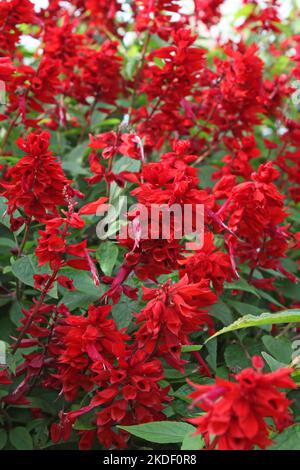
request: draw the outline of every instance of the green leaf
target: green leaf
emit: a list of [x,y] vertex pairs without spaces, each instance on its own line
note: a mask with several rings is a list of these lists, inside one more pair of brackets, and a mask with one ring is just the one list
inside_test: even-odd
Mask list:
[[10,227],[10,219],[8,215],[6,214],[7,208],[7,199],[1,196],[0,199],[0,223],[2,224],[8,228]]
[[61,300],[60,304],[63,304],[67,306],[70,311],[72,311],[78,308],[82,307],[86,307],[99,299],[101,295],[100,290],[97,296],[89,294],[85,294],[81,292],[66,292],[62,299]]
[[252,4],[247,4],[237,11],[234,16],[234,22],[242,17],[248,17],[252,12],[254,8],[254,5]]
[[261,354],[264,359],[270,368],[271,371],[274,371],[283,367],[286,367],[286,364],[278,361],[273,357],[269,354],[263,351],[262,350]]
[[267,349],[270,354],[279,362],[284,364],[288,364],[291,362],[292,354],[292,346],[289,339],[283,337],[275,338],[271,336],[267,335],[262,338],[262,340],[264,345]]
[[209,353],[206,359],[207,362],[211,368],[215,371],[217,366],[217,341],[212,341],[206,345],[208,352]]
[[84,175],[88,175],[89,173],[87,169],[82,167],[83,158],[88,149],[89,141],[84,141],[75,147],[68,153],[63,156],[62,164],[63,170],[70,172],[73,176]]
[[12,240],[8,238],[1,237],[0,240],[0,246],[6,247],[9,248],[14,248],[16,247],[16,243]]
[[157,422],[152,422],[144,424],[129,426],[117,426],[117,427],[126,431],[135,436],[147,441],[164,444],[165,443],[182,443],[187,433],[191,433],[195,432],[195,427],[190,424],[182,422],[164,421],[159,421]]
[[85,294],[88,295],[99,297],[100,293],[99,287],[95,286],[94,282],[90,273],[86,271],[79,270],[69,267],[65,267],[60,270],[60,274],[62,274],[72,279],[74,286],[76,290]]
[[210,308],[209,312],[213,317],[222,322],[226,326],[232,323],[234,318],[232,313],[230,309],[224,302],[220,301],[219,301]]
[[268,450],[300,450],[300,423],[295,425],[287,428],[280,434],[274,438],[275,443],[270,447],[269,446]]
[[266,325],[279,324],[292,323],[296,323],[300,322],[300,309],[294,309],[292,310],[286,310],[275,313],[264,313],[258,316],[248,315],[240,318],[236,321],[230,325],[225,327],[206,340],[206,342],[210,341],[214,338],[223,334],[245,328],[254,327],[258,327]]
[[77,418],[73,426],[73,429],[81,431],[91,430],[95,429],[95,424],[91,424],[91,422],[94,416],[94,414],[93,412],[89,412],[89,413],[83,415]]
[[131,300],[126,297],[123,296],[118,304],[115,304],[112,309],[112,316],[116,323],[118,329],[120,329],[128,326],[133,318],[134,313],[139,310],[137,303],[137,302]]
[[71,292],[64,289],[60,287],[64,294],[61,303],[65,304],[68,308],[72,311],[77,308],[81,307],[85,307],[93,302],[97,301],[101,296],[102,292],[100,288],[95,286],[92,278],[89,272],[85,271],[77,270],[73,268],[69,267],[65,267],[60,270],[60,274],[62,274],[72,279],[76,292]]
[[296,284],[287,279],[284,280],[276,283],[276,287],[278,291],[284,295],[286,297],[295,301],[297,300],[300,301],[300,292],[299,285]]
[[194,435],[192,434],[194,433],[187,433],[183,440],[181,448],[181,450],[199,450],[203,448],[205,443],[201,435],[200,434]]
[[137,172],[140,170],[141,164],[140,160],[133,159],[129,157],[124,156],[114,161],[112,168],[113,173],[117,173],[117,174],[124,171]]
[[117,260],[119,251],[118,246],[114,243],[110,241],[104,241],[106,242],[102,242],[97,250],[96,255],[98,261],[102,270],[105,275],[110,276],[112,273],[114,267]]
[[250,363],[250,362],[243,349],[240,344],[231,344],[226,347],[226,348],[224,352],[224,358],[226,365],[229,369],[235,373],[239,372],[243,369],[249,367]]
[[4,448],[7,442],[7,433],[5,429],[0,429],[0,450]]
[[[34,280],[33,276],[36,274],[51,274],[51,269],[47,266],[42,267],[38,266],[37,260],[34,255],[27,255],[29,256],[24,256],[16,260],[12,265],[12,271],[15,276],[23,283],[32,287],[34,287]],[[57,299],[57,286],[55,285],[48,294],[50,296]]]
[[20,320],[23,316],[22,309],[22,305],[17,301],[12,304],[10,309],[9,311],[9,315],[10,319],[14,325],[19,326],[20,324]]
[[254,287],[248,283],[245,279],[241,278],[237,281],[236,281],[229,283],[226,282],[224,285],[225,290],[226,289],[230,289],[239,290],[246,292],[251,293],[257,297],[260,297],[260,295],[255,287]]
[[230,300],[229,301],[228,299],[227,304],[232,307],[236,310],[238,314],[244,316],[246,311],[247,313],[248,314],[255,315],[260,315],[264,310],[263,308],[250,304],[242,302]]
[[182,353],[187,353],[195,351],[199,351],[201,350],[203,346],[201,345],[182,345],[181,349]]
[[16,427],[9,432],[9,438],[12,445],[18,450],[32,450],[33,448],[33,444],[31,436],[26,428],[22,427]]

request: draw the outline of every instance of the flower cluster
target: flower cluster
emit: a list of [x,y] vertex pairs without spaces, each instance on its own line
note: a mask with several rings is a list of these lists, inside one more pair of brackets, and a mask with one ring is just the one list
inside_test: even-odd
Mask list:
[[190,420],[193,423],[197,425],[197,432],[203,433],[207,439],[209,448],[216,448],[220,450],[250,450],[257,446],[264,450],[271,443],[270,436],[271,425],[266,422],[266,418],[272,418],[275,427],[281,431],[291,423],[291,416],[288,410],[290,402],[279,389],[295,389],[295,384],[289,376],[292,370],[288,368],[265,374],[261,371],[264,362],[258,357],[253,357],[253,365],[256,370],[248,368],[235,376],[235,382],[218,378],[213,385],[192,385],[197,389],[190,395],[194,405],[203,409],[207,414]]
[[[299,75],[300,63],[299,9],[291,5],[291,15],[283,20],[280,0],[243,0],[243,8],[234,16],[229,36],[223,34],[223,0],[195,0],[189,3],[176,0],[53,0],[40,9],[30,0],[1,0],[0,7],[0,272],[1,331],[0,336],[0,447],[15,447],[14,426],[22,427],[31,412],[33,420],[25,431],[27,447],[42,449],[67,443],[68,448],[90,449],[141,448],[140,429],[173,428],[163,421],[191,421],[207,449],[249,450],[269,447],[281,433],[296,433],[293,423],[299,421],[299,407],[294,400],[298,377],[299,354],[292,355],[299,331],[300,175]],[[178,437],[169,436],[168,441],[179,446]],[[192,385],[196,390],[187,396]]]

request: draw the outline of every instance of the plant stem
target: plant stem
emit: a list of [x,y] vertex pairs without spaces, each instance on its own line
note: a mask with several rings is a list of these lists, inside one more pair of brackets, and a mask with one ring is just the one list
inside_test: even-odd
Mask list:
[[1,155],[4,151],[8,141],[10,135],[18,118],[20,114],[20,112],[18,112],[15,116],[10,123],[6,133],[3,139],[0,149],[0,150]]
[[142,51],[141,56],[140,66],[139,66],[136,74],[134,80],[133,95],[132,93],[131,103],[128,111],[129,119],[129,123],[131,119],[135,101],[137,94],[137,90],[144,64],[148,46],[151,37],[150,28],[149,28],[144,42]]
[[58,269],[53,272],[51,277],[50,278],[47,282],[41,294],[40,298],[36,304],[31,314],[28,318],[16,342],[12,347],[12,354],[15,354],[20,345],[21,342],[34,320],[36,315],[41,307],[48,292],[52,286],[57,274],[58,270]]
[[30,218],[27,222],[23,238],[20,246],[18,250],[18,257],[20,257],[21,256],[24,249],[26,243],[28,239],[29,234],[32,221],[32,218]]

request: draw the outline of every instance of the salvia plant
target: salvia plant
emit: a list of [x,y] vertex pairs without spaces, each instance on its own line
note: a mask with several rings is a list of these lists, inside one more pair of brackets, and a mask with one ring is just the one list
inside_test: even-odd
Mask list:
[[300,7],[297,2],[245,0],[236,3],[235,12],[227,13],[225,0],[100,0],[48,1],[48,7],[29,0],[1,0],[0,5],[0,203],[1,207],[0,242],[0,449],[190,449],[223,450],[300,449],[300,367],[300,289],[299,285],[300,217]]

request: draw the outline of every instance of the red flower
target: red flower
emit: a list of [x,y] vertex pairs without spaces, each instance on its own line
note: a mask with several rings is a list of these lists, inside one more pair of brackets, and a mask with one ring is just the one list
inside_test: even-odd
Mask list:
[[18,145],[26,154],[18,163],[8,170],[6,175],[8,181],[2,181],[1,184],[4,189],[3,195],[8,201],[8,212],[11,216],[15,210],[19,208],[23,209],[28,217],[33,217],[40,221],[49,217],[49,215],[57,214],[57,206],[65,204],[65,188],[70,182],[65,176],[60,164],[49,150],[49,144],[50,134],[47,132],[37,133],[31,133],[25,141],[21,138],[18,139]]
[[[118,424],[127,425],[152,421],[164,420],[165,417],[162,411],[166,402],[171,401],[167,396],[169,387],[163,388],[159,385],[159,381],[163,379],[163,371],[161,363],[157,360],[147,360],[147,354],[143,351],[139,350],[136,352],[131,353],[127,360],[120,359],[118,367],[110,372],[106,371],[100,372],[98,379],[107,384],[103,392],[96,393],[92,401],[93,406],[104,404],[104,409],[96,413],[96,421],[98,429],[97,433],[100,443],[103,443],[106,448],[110,448],[112,444],[120,448],[125,447],[128,436],[123,432],[117,432],[113,427]],[[92,368],[97,371],[97,364]],[[109,383],[111,388],[106,388]]]
[[205,24],[208,26],[212,26],[213,24],[217,24],[221,16],[221,12],[220,7],[224,2],[224,0],[194,0],[196,18],[201,20]]
[[74,291],[76,290],[73,284],[73,280],[63,275],[61,275],[57,277],[57,282],[62,286],[70,291]]
[[0,384],[7,385],[13,384],[12,383],[8,372],[5,368],[4,370],[0,370]]
[[143,299],[148,301],[147,305],[141,312],[136,315],[137,321],[140,325],[136,335],[138,346],[151,354],[155,351],[158,356],[164,356],[173,367],[181,369],[183,363],[180,359],[182,345],[190,343],[189,338],[190,334],[200,329],[205,324],[212,326],[212,320],[208,315],[205,309],[216,301],[216,297],[209,288],[208,282],[204,281],[194,284],[190,284],[186,274],[179,282],[173,285],[169,282],[160,287],[155,289],[151,289],[143,287]]
[[102,363],[102,369],[112,371],[114,360],[124,356],[125,352],[125,339],[128,337],[123,333],[117,330],[114,320],[107,318],[111,310],[111,306],[96,307],[90,306],[88,310],[88,316],[78,316],[69,314],[57,324],[53,332],[54,340],[53,344],[50,348],[53,353],[57,358],[58,362],[58,372],[54,375],[62,384],[65,395],[68,400],[74,400],[80,387],[86,390],[90,390],[92,386],[94,374],[91,370],[92,364],[97,363],[99,368]]
[[100,198],[93,202],[87,204],[82,207],[81,208],[78,213],[81,215],[84,215],[99,214],[99,211],[106,211],[108,207],[108,205],[102,203],[107,202],[108,198],[106,197],[100,197]]
[[0,22],[1,26],[0,33],[0,50],[8,53],[13,53],[17,42],[22,34],[18,27],[21,24],[35,24],[37,21],[34,10],[34,4],[29,0],[2,0],[0,3]]
[[263,63],[257,54],[257,46],[254,44],[247,48],[243,43],[238,44],[238,50],[234,50],[230,45],[225,48],[226,54],[230,57],[228,60],[222,61],[216,59],[217,68],[220,75],[220,90],[223,108],[227,115],[228,120],[234,117],[242,122],[244,127],[253,124],[260,123],[257,114],[264,111],[262,103],[264,97],[263,82]]
[[15,69],[9,57],[0,57],[0,80],[3,81],[8,81],[11,77]]
[[[171,400],[167,395],[170,387],[162,388],[159,383],[164,377],[162,365],[157,359],[149,360],[146,352],[141,350],[136,351],[130,350],[119,358],[118,365],[108,369],[104,367],[102,359],[91,366],[91,371],[94,375],[93,382],[98,385],[96,392],[89,405],[78,410],[69,412],[62,417],[61,423],[53,428],[52,438],[55,442],[63,436],[62,429],[69,429],[69,425],[73,423],[77,417],[93,410],[97,407],[95,424],[97,428],[98,441],[107,448],[115,447],[124,448],[128,439],[128,434],[116,428],[117,425],[127,425],[144,423],[152,421],[163,421],[166,417],[162,412],[165,405]],[[72,387],[78,387],[78,381]],[[80,363],[80,368],[85,367]],[[67,374],[63,374],[63,379]]]
[[275,427],[279,432],[292,423],[288,407],[291,402],[286,397],[278,388],[295,389],[296,385],[289,376],[293,369],[288,368],[282,369],[269,373],[261,372],[262,361],[253,360],[253,367],[260,366],[256,371],[250,368],[244,370],[235,376],[235,383],[217,377],[215,384],[211,385],[202,385],[192,384],[196,391],[189,396],[193,399],[193,405],[203,409],[207,414],[188,420],[197,426],[197,433],[203,433],[210,449],[227,450],[251,450],[256,446],[264,449],[271,444],[270,433],[272,427],[265,418],[272,418]]
[[231,282],[233,275],[230,258],[228,254],[222,252],[215,247],[213,241],[214,238],[212,233],[206,233],[205,236],[204,246],[192,255],[179,260],[179,264],[185,267],[180,272],[181,276],[187,274],[190,281],[195,283],[199,282],[203,279],[211,280],[215,289],[218,293],[222,291],[224,282],[225,281]]

